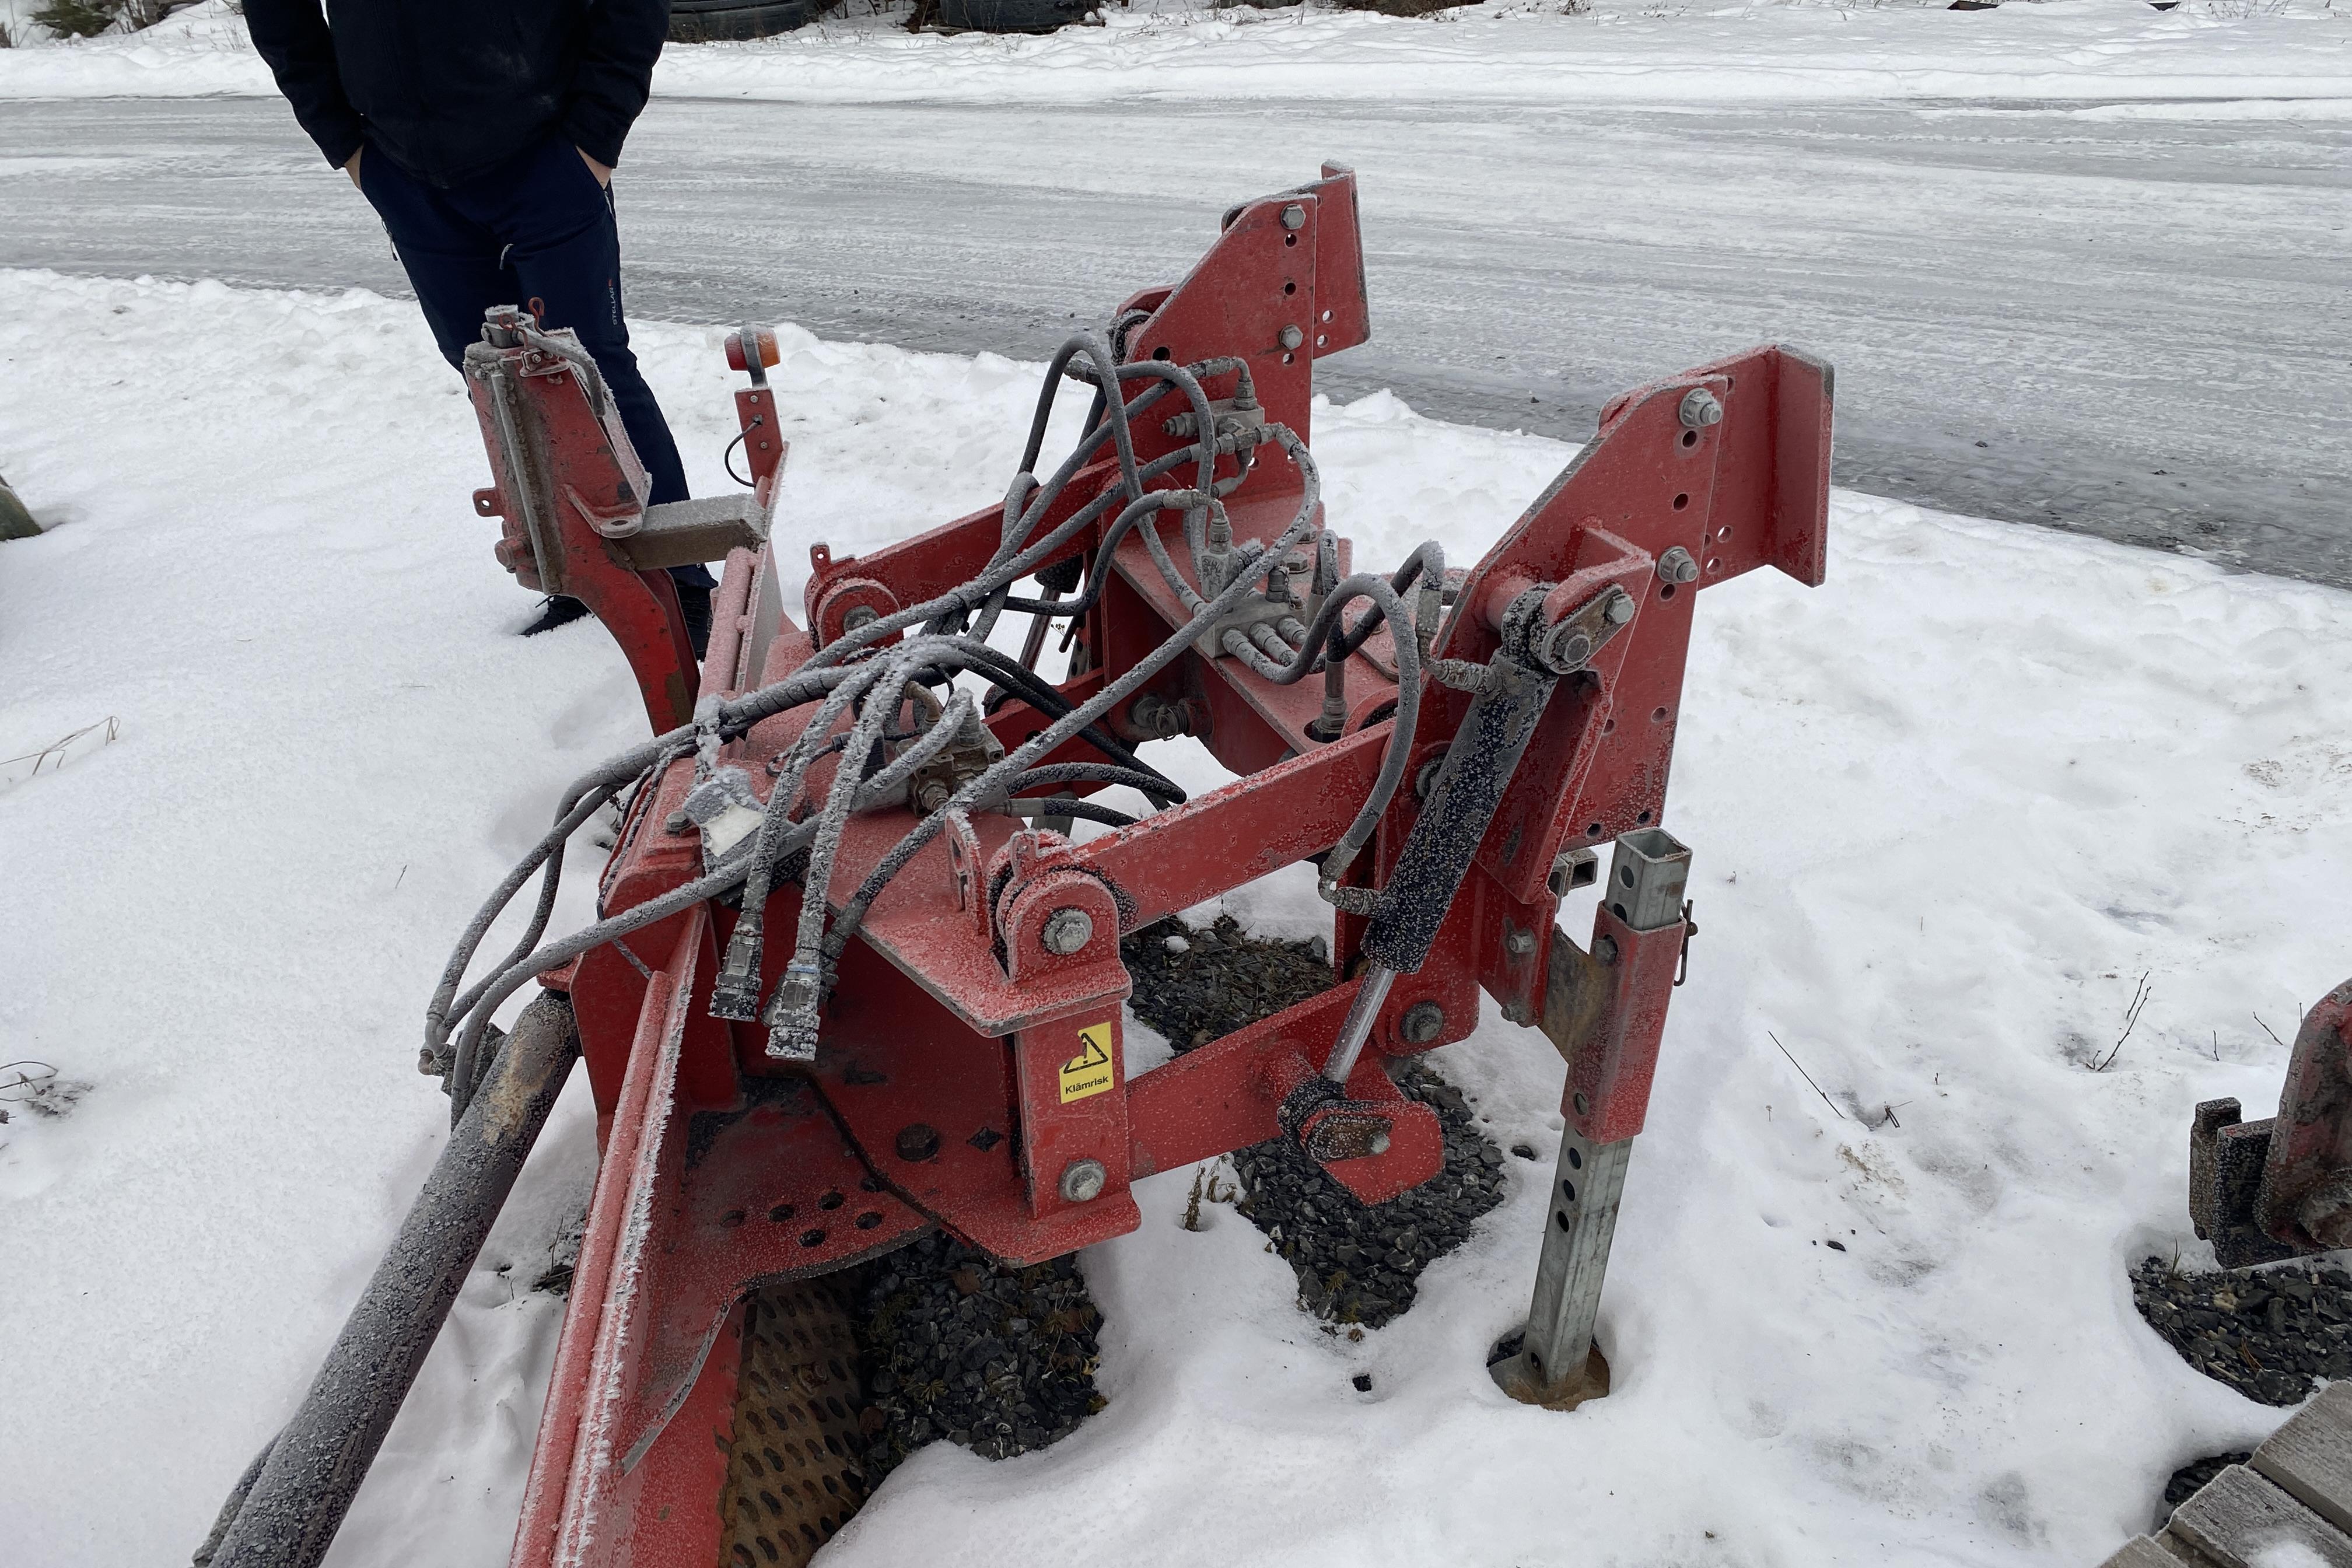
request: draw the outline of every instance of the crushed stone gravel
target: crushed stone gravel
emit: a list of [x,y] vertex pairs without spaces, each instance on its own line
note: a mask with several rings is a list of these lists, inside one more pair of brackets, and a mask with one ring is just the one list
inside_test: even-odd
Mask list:
[[2130,1270],[2135,1303],[2150,1326],[2195,1368],[2262,1403],[2280,1407],[2301,1404],[2324,1381],[2352,1378],[2352,1277],[2340,1268],[2304,1266],[2243,1272],[2179,1272],[2159,1258],[2147,1258]]
[[870,1404],[864,1415],[869,1479],[874,1485],[918,1448],[942,1436],[990,1459],[1047,1447],[1106,1404],[1095,1386],[1099,1315],[1072,1256],[1029,1267],[1009,1267],[948,1237],[929,1234],[866,1268],[856,1316]]
[[[1243,1189],[1236,1208],[1256,1225],[1298,1276],[1301,1306],[1331,1322],[1379,1328],[1412,1307],[1422,1270],[1467,1240],[1476,1220],[1503,1200],[1505,1155],[1478,1128],[1475,1114],[1463,1095],[1425,1066],[1411,1061],[1395,1075],[1400,1089],[1435,1110],[1443,1131],[1444,1160],[1436,1178],[1377,1207],[1364,1205],[1288,1139],[1275,1139],[1236,1152],[1230,1157]],[[1322,942],[1254,937],[1227,914],[1202,928],[1171,918],[1139,930],[1122,941],[1122,956],[1136,982],[1131,1011],[1181,1052],[1270,1016],[1328,989],[1336,980]]]

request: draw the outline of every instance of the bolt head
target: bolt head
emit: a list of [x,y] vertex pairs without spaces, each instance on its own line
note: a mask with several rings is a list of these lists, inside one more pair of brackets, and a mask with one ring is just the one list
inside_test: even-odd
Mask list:
[[1445,1016],[1442,1007],[1433,1001],[1423,1000],[1406,1009],[1400,1020],[1400,1033],[1406,1041],[1414,1044],[1428,1044],[1436,1040],[1444,1027]]
[[1696,581],[1699,574],[1699,565],[1685,547],[1677,545],[1671,548],[1659,557],[1655,567],[1656,574],[1662,582],[1680,585]]
[[1617,960],[1619,949],[1613,938],[1604,935],[1595,939],[1591,955],[1603,965],[1613,964]]
[[896,1136],[895,1147],[899,1159],[912,1163],[929,1160],[937,1153],[940,1142],[938,1131],[928,1124],[918,1122],[903,1127]]
[[1090,915],[1077,908],[1065,908],[1052,911],[1041,930],[1041,942],[1047,952],[1057,956],[1069,956],[1082,951],[1091,940],[1094,930]]
[[1549,662],[1554,669],[1565,673],[1581,668],[1591,658],[1593,650],[1591,637],[1580,630],[1564,628],[1553,640]]
[[1286,230],[1297,231],[1304,226],[1306,220],[1305,210],[1301,205],[1291,204],[1285,206],[1280,215],[1280,222]]
[[1295,325],[1287,325],[1281,329],[1279,335],[1280,345],[1286,350],[1296,350],[1303,343],[1304,338],[1302,331]]
[[1505,945],[1507,952],[1515,956],[1524,957],[1534,952],[1538,944],[1535,933],[1530,931],[1513,930],[1506,939]]
[[1057,1188],[1065,1201],[1075,1203],[1090,1202],[1101,1194],[1107,1184],[1107,1170],[1098,1161],[1083,1157],[1069,1163],[1061,1174]]
[[845,633],[855,631],[876,621],[879,617],[874,606],[862,605],[851,607],[845,613],[842,623]]
[[1711,392],[1704,388],[1695,388],[1686,394],[1678,409],[1679,418],[1685,427],[1695,430],[1716,425],[1723,419],[1723,406]]
[[1637,608],[1632,597],[1621,589],[1612,594],[1605,605],[1604,616],[1611,624],[1621,626],[1632,621]]

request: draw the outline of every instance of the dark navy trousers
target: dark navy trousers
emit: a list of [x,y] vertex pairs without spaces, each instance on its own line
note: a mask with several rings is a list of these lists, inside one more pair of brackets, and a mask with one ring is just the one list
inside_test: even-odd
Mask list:
[[[572,329],[598,364],[630,439],[650,477],[652,503],[685,500],[689,494],[675,440],[631,350],[623,311],[618,236],[611,194],[561,134],[553,134],[495,171],[444,190],[423,182],[372,146],[361,155],[360,185],[383,222],[441,352],[453,366],[460,366],[466,347],[479,340],[485,310],[496,304],[539,304],[544,327]],[[710,588],[714,579],[699,565],[672,570],[679,587]]]

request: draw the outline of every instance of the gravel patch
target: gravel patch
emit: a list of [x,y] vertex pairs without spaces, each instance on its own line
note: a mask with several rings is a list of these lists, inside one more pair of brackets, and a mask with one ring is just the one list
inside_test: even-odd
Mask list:
[[1135,1016],[1169,1040],[1179,1052],[1200,1047],[1321,993],[1336,983],[1327,945],[1319,939],[1305,941],[1252,937],[1230,915],[1220,915],[1206,928],[1195,928],[1171,917],[1122,938],[1121,956],[1135,984],[1129,1006]]
[[[1095,1384],[1099,1315],[1074,1257],[1026,1268],[1006,1267],[944,1236],[929,1235],[863,1268],[851,1286],[868,1398],[866,1466],[873,1484],[926,1444],[944,1438],[992,1459],[1050,1446],[1106,1404]],[[1411,1308],[1422,1269],[1459,1245],[1503,1195],[1505,1154],[1481,1133],[1466,1099],[1427,1068],[1409,1063],[1398,1076],[1401,1089],[1434,1109],[1444,1132],[1444,1169],[1429,1184],[1377,1207],[1365,1207],[1287,1140],[1270,1140],[1230,1157],[1242,1188],[1236,1203],[1297,1272],[1301,1307],[1336,1325],[1380,1326]],[[1325,991],[1335,980],[1323,942],[1252,937],[1228,915],[1202,929],[1169,919],[1123,939],[1122,953],[1136,983],[1131,1006],[1138,1018],[1185,1051]]]
[[1236,1208],[1254,1221],[1297,1274],[1301,1307],[1335,1323],[1381,1327],[1412,1308],[1421,1271],[1469,1238],[1476,1220],[1503,1200],[1503,1153],[1479,1131],[1465,1097],[1426,1068],[1409,1063],[1397,1077],[1401,1090],[1435,1110],[1443,1130],[1445,1154],[1440,1174],[1420,1186],[1376,1207],[1364,1205],[1289,1140],[1274,1140],[1236,1152],[1232,1158],[1244,1191]]
[[[1440,1174],[1420,1187],[1378,1206],[1365,1206],[1288,1139],[1275,1139],[1236,1152],[1230,1157],[1242,1188],[1236,1209],[1252,1220],[1297,1274],[1301,1307],[1330,1322],[1379,1328],[1412,1307],[1422,1270],[1467,1240],[1477,1219],[1502,1202],[1504,1153],[1481,1132],[1465,1098],[1427,1067],[1411,1061],[1395,1078],[1404,1095],[1431,1106],[1441,1122],[1445,1154]],[[1168,919],[1123,939],[1122,955],[1136,982],[1130,1010],[1182,1052],[1270,1016],[1328,989],[1336,980],[1322,942],[1253,938],[1231,916],[1220,916],[1205,929]]]
[[1095,1387],[1099,1316],[1072,1256],[1024,1268],[1003,1266],[976,1250],[934,1233],[866,1267],[857,1296],[856,1331],[866,1366],[868,1479],[874,1486],[919,1447],[943,1437],[992,1460],[1043,1447],[1066,1436],[1106,1403]]
[[2260,1402],[2278,1407],[2301,1404],[2325,1381],[2352,1378],[2352,1276],[2338,1267],[2288,1268],[2254,1272],[2177,1273],[2161,1258],[2148,1258],[2130,1271],[2135,1301],[2149,1325],[2194,1367]]

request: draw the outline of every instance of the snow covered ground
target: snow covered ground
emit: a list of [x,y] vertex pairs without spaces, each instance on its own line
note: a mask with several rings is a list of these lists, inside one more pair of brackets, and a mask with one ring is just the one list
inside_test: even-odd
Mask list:
[[[2135,1318],[2123,1266],[2149,1250],[2191,1261],[2182,1172],[2190,1104],[2219,1093],[2270,1107],[2298,1007],[2352,969],[2352,595],[1839,492],[1827,587],[1759,574],[1706,595],[1697,621],[1670,826],[1696,847],[1699,939],[1633,1173],[1601,1331],[1617,1392],[1570,1416],[1512,1405],[1486,1380],[1485,1349],[1523,1315],[1558,1126],[1556,1056],[1493,1016],[1438,1065],[1476,1096],[1497,1142],[1538,1150],[1470,1247],[1433,1267],[1409,1316],[1349,1345],[1297,1311],[1288,1269],[1231,1213],[1183,1231],[1184,1171],[1143,1184],[1143,1228],[1082,1260],[1105,1314],[1104,1413],[1055,1449],[997,1465],[935,1447],[893,1476],[827,1563],[1741,1564],[2089,1564],[2140,1527],[2168,1469],[2263,1433],[2277,1416],[2192,1373]],[[175,1561],[300,1390],[439,1143],[445,1102],[411,1068],[421,1008],[452,932],[544,817],[554,789],[639,726],[620,658],[593,625],[525,643],[508,635],[527,611],[463,500],[483,468],[459,388],[401,301],[0,271],[0,466],[53,531],[0,551],[0,758],[112,718],[58,765],[0,764],[0,1060],[37,1058],[86,1089],[61,1119],[13,1107],[0,1146],[0,1557],[34,1566]],[[575,1084],[335,1550],[340,1566],[502,1562],[559,1318],[527,1285],[586,1195],[593,1139]],[[790,421],[786,561],[812,537],[851,550],[997,497],[1014,460],[1037,368],[787,333],[776,382]],[[1459,558],[1489,542],[1570,456],[1556,441],[1433,423],[1381,395],[1318,416],[1333,516],[1368,560],[1393,560],[1440,514]],[[654,324],[639,339],[700,488],[717,490],[727,418],[718,330]],[[1306,929],[1318,906],[1279,878],[1234,901],[1260,928]],[[2154,996],[2115,1050],[2143,975]]]
[[[891,15],[831,20],[778,39],[668,49],[655,78],[656,94],[821,102],[954,100],[1032,102],[1284,97],[1383,100],[1401,93],[1459,100],[1713,102],[1908,99],[2112,100],[2133,113],[2178,114],[2179,100],[2247,100],[2231,111],[2249,118],[2352,118],[2352,16],[2336,0],[2191,0],[2161,13],[2139,0],[2056,0],[1956,15],[1940,5],[1793,3],[1779,0],[1683,5],[1665,0],[1504,0],[1417,21],[1297,6],[1207,8],[1149,1],[1103,9],[1101,25],[1034,37],[908,36]],[[0,53],[0,96],[269,95],[275,89],[226,0],[207,0],[142,33]],[[23,20],[38,0],[5,0]]]

